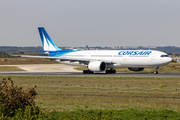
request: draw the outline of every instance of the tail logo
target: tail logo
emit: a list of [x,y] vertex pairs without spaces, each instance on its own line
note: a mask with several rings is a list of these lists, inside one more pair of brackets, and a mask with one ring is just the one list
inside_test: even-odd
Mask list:
[[47,33],[44,28],[38,28],[39,30],[39,32],[41,39],[44,50],[45,51],[55,51],[62,50],[58,48],[51,39]]

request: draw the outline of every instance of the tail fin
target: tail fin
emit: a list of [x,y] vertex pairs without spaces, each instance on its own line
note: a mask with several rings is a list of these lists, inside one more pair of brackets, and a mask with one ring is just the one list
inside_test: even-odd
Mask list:
[[60,51],[62,50],[58,48],[54,43],[47,33],[43,27],[40,27],[38,28],[42,43],[44,50],[45,51]]

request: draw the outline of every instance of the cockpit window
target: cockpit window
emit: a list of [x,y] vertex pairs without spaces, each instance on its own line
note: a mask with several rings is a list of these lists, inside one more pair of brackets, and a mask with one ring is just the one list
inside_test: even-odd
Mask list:
[[161,57],[170,57],[167,55],[161,55]]

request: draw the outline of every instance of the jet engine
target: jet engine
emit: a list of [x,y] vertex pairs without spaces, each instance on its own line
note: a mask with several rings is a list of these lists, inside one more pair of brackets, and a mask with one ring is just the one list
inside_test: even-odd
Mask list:
[[129,67],[128,69],[132,71],[143,71],[145,69],[143,68],[139,68]]
[[106,70],[107,66],[105,62],[101,61],[92,61],[94,62],[90,62],[88,65],[88,69],[91,71],[97,72],[104,71]]

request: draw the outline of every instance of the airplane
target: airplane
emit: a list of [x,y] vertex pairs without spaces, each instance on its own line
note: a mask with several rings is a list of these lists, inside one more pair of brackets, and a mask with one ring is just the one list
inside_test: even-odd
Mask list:
[[127,67],[129,70],[134,71],[143,71],[145,67],[146,68],[155,68],[154,74],[158,74],[158,68],[165,65],[169,64],[172,60],[166,53],[160,51],[152,50],[62,50],[56,46],[43,27],[40,27],[38,28],[42,44],[44,51],[40,51],[40,53],[47,55],[45,56],[34,56],[22,55],[22,57],[27,57],[40,58],[51,59],[63,64],[71,65],[76,66],[85,66],[89,69],[87,70],[83,70],[83,74],[92,74],[95,72],[104,72],[108,74],[109,73],[116,73],[116,70],[113,68],[122,68]]

